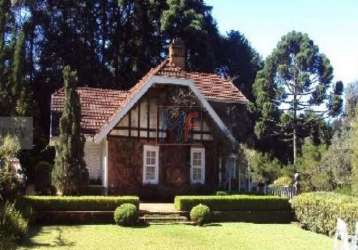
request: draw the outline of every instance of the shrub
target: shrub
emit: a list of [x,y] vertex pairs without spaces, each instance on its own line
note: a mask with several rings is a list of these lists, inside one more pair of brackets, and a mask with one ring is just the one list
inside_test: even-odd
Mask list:
[[114,213],[114,220],[117,225],[126,226],[132,226],[138,223],[138,211],[136,206],[132,204],[128,203],[124,203],[126,204],[123,204],[116,209]]
[[358,219],[358,199],[352,196],[343,195],[325,192],[318,192],[314,193],[305,193],[295,197],[292,201],[292,205],[294,209],[296,217],[301,224],[306,228],[312,231],[329,235],[334,233],[336,226],[337,218],[340,218],[347,222],[351,233],[353,232],[354,225]]
[[177,210],[184,211],[189,211],[195,206],[201,204],[208,206],[211,210],[216,211],[248,210],[256,211],[259,210],[290,210],[290,206],[289,202],[287,198],[278,197],[274,196],[266,196],[244,195],[233,195],[217,196],[211,195],[213,196],[175,196],[175,206]]
[[199,204],[191,209],[190,214],[190,219],[196,224],[201,226],[204,224],[209,222],[210,220],[210,209],[209,207],[205,205]]
[[134,196],[26,196],[22,198],[23,202],[32,207],[36,211],[113,211],[119,206],[125,203],[130,203],[135,206],[139,206],[139,198]]
[[274,181],[273,185],[279,187],[283,187],[292,185],[292,178],[287,176],[283,176],[278,178]]
[[14,205],[9,203],[4,203],[6,204],[0,206],[0,249],[13,249],[15,245],[15,241],[20,239],[26,234],[28,227],[28,222],[22,215],[18,210],[16,210]]
[[0,199],[9,200],[15,200],[21,187],[21,184],[18,173],[17,173],[12,164],[12,159],[16,157],[20,149],[20,145],[18,139],[10,136],[6,136],[5,138],[0,138]]
[[223,196],[228,195],[230,194],[226,191],[217,191],[216,194],[218,196]]

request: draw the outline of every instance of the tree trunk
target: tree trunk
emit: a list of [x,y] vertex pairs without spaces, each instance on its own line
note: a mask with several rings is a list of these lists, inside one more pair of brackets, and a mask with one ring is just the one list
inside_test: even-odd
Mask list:
[[293,160],[294,168],[296,169],[297,152],[297,132],[296,127],[295,125],[297,124],[294,124],[295,128],[294,126],[293,133]]

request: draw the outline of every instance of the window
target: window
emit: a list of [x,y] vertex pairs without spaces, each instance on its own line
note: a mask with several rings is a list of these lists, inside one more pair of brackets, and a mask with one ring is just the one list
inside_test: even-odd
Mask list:
[[159,174],[159,147],[157,146],[152,146],[146,145],[144,146],[143,155],[143,183],[146,184],[158,184],[159,180],[158,176]]
[[205,149],[203,148],[191,148],[191,183],[196,184],[198,183],[203,184],[205,183]]

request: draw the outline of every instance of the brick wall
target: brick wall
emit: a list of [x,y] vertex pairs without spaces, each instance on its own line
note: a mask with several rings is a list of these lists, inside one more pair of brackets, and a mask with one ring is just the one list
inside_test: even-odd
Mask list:
[[142,179],[143,173],[143,145],[155,145],[155,140],[140,139],[132,138],[108,137],[108,181],[109,193],[114,194],[137,194],[146,199],[168,199],[177,194],[204,193],[212,192],[216,189],[218,182],[218,165],[217,146],[212,142],[205,143],[206,167],[206,180],[205,185],[191,185],[190,180],[190,146],[160,146],[159,155],[159,185],[143,185]]

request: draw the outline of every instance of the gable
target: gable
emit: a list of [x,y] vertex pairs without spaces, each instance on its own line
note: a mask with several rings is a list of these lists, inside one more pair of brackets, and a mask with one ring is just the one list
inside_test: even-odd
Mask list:
[[109,135],[114,136],[153,139],[159,144],[192,144],[204,141],[210,141],[213,139],[212,130],[209,124],[210,117],[204,111],[200,103],[190,90],[186,87],[169,85],[160,85],[158,86],[153,86],[129,111],[117,124],[110,132]]
[[132,93],[131,97],[123,108],[116,113],[107,124],[104,125],[100,132],[96,134],[95,138],[94,138],[97,143],[103,140],[110,132],[127,114],[138,102],[148,91],[151,88],[155,85],[172,85],[188,87],[197,98],[200,104],[212,119],[221,132],[233,143],[237,143],[230,131],[222,121],[208,102],[200,92],[194,85],[191,80],[164,77],[152,76],[146,81],[144,81],[136,91]]

